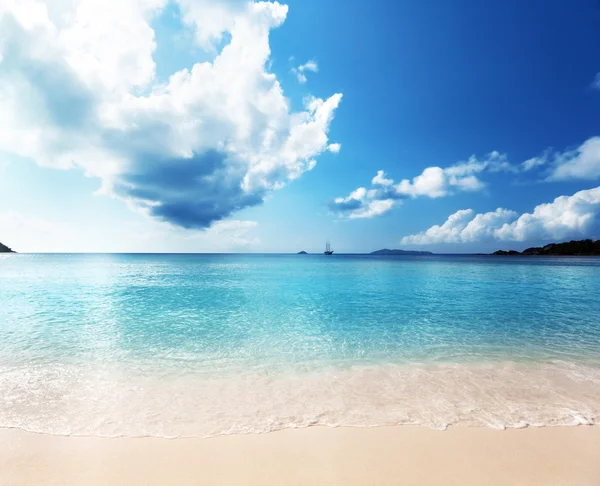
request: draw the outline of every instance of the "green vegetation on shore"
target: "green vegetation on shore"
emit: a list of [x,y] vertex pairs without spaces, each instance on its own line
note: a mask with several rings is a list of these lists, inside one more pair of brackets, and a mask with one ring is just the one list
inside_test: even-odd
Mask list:
[[493,253],[493,255],[506,256],[536,256],[540,255],[569,256],[600,256],[600,240],[594,241],[590,239],[576,241],[574,240],[567,242],[550,244],[543,247],[532,247],[520,252],[513,250],[506,251],[500,250]]
[[414,251],[410,250],[390,249],[383,249],[374,251],[369,254],[374,255],[433,255],[433,253],[426,251]]

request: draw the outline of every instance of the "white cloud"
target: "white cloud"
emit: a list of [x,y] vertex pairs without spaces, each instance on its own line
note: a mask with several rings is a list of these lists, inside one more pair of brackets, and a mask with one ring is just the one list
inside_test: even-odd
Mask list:
[[552,171],[547,179],[551,180],[583,179],[590,180],[600,179],[600,137],[591,137],[575,150],[557,154],[554,155],[554,162]]
[[549,148],[539,155],[531,158],[522,163],[520,167],[521,171],[526,172],[534,170],[541,170],[540,174],[543,176],[545,181],[554,181],[579,179],[584,180],[593,180],[600,179],[600,137],[591,137],[574,150],[569,150],[562,152],[557,152]]
[[236,21],[236,17],[244,15],[251,3],[249,0],[177,0],[182,14],[182,18],[185,23],[194,29],[196,40],[199,46],[209,50],[214,50],[217,44],[223,40],[223,35],[233,29]]
[[353,191],[346,197],[338,197],[330,204],[340,213],[346,213],[349,219],[359,219],[370,218],[381,215],[390,210],[397,202],[394,198],[382,199],[378,199],[373,193],[377,191],[371,190],[367,191],[363,186]]
[[[313,60],[310,60],[304,64],[297,67],[292,67],[291,72],[295,74],[299,83],[304,84],[307,82],[306,72],[314,72],[314,73],[318,72],[318,66],[317,62]],[[293,60],[293,56],[290,60]]]
[[[356,191],[346,198],[338,197],[330,204],[330,208],[335,212],[350,219],[361,218],[367,218],[381,215],[393,208],[401,199],[421,197],[438,198],[450,195],[455,191],[478,191],[486,186],[476,175],[485,171],[490,172],[509,171],[513,172],[517,170],[507,161],[506,156],[495,151],[480,160],[473,156],[467,160],[446,168],[436,167],[427,167],[422,173],[411,180],[405,179],[396,184],[393,179],[387,178],[385,171],[379,170],[371,182],[374,188],[365,191],[361,198],[353,197]],[[372,204],[378,201],[385,201],[385,204]]]
[[421,233],[404,237],[401,241],[402,244],[431,244],[443,242],[456,242],[461,240],[460,233],[466,226],[473,214],[473,210],[469,209],[460,210],[449,216],[446,222],[442,226],[437,225],[433,226],[426,231]]
[[495,228],[512,221],[519,215],[514,211],[501,208],[497,208],[495,211],[491,212],[477,214],[462,230],[460,236],[462,242],[474,242],[492,239],[495,237]]
[[371,182],[373,185],[390,186],[394,183],[393,179],[390,179],[386,178],[386,174],[383,170],[379,170],[376,175],[372,180]]
[[412,182],[406,179],[401,181],[395,188],[398,194],[412,197],[423,196],[434,198],[445,196],[447,192],[447,183],[446,176],[443,169],[439,167],[428,167],[419,175],[412,179]]
[[559,239],[578,236],[588,236],[598,222],[597,217],[600,212],[600,187],[580,191],[571,196],[560,196],[550,203],[538,205],[532,213],[525,213],[519,216],[516,212],[501,208],[491,212],[475,215],[472,209],[462,210],[452,214],[442,226],[435,225],[423,232],[407,236],[400,241],[404,244],[425,244],[477,242],[489,240],[511,241],[538,241],[546,239]]
[[360,187],[352,192],[346,198],[339,197],[334,200],[338,204],[351,203],[354,201],[359,202],[366,197],[367,191],[364,187]]
[[309,61],[303,65],[302,65],[297,68],[301,71],[305,71],[318,72],[318,66],[316,62],[317,61],[311,60]]
[[545,152],[538,156],[529,159],[525,161],[521,164],[521,170],[525,172],[530,171],[539,167],[546,165],[548,161],[549,157],[551,153],[551,149],[547,149]]
[[375,200],[368,202],[366,206],[362,206],[350,214],[349,219],[355,219],[370,218],[384,214],[392,208],[396,201],[392,199],[386,199],[384,200]]
[[571,196],[559,196],[551,203],[538,205],[532,213],[526,213],[522,215],[514,222],[505,224],[500,228],[496,230],[494,234],[497,239],[524,241],[542,238],[563,238],[576,235],[584,235],[592,226],[600,209],[600,187],[580,191]]
[[339,153],[339,152],[341,149],[341,144],[339,143],[331,143],[333,144],[329,144],[328,149],[331,153]]
[[336,146],[328,141],[329,126],[343,95],[337,93],[327,99],[309,98],[303,111],[293,113],[276,76],[265,67],[270,56],[269,31],[285,22],[287,6],[274,2],[178,0],[184,21],[195,31],[196,41],[205,49],[216,49],[227,32],[231,39],[210,62],[199,63],[175,73],[163,85],[156,80],[153,53],[156,46],[151,21],[165,6],[167,0],[85,0],[75,1],[5,0],[0,7],[0,150],[34,159],[38,164],[58,168],[80,167],[89,176],[101,179],[103,193],[119,197],[138,210],[183,227],[204,228],[245,207],[261,203],[264,197],[315,166],[317,155]]

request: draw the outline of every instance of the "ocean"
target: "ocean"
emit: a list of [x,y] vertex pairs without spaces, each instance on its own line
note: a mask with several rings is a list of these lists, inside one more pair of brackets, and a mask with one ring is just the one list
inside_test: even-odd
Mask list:
[[513,427],[591,424],[600,420],[600,258],[555,257],[306,255],[178,254],[0,254],[0,426],[44,433],[93,436],[205,437],[236,433],[259,433],[293,427],[416,424],[443,430],[450,425]]

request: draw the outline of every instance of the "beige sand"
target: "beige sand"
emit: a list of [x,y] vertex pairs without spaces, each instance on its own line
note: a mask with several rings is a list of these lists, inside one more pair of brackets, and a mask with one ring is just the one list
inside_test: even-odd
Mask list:
[[116,439],[61,437],[28,433],[16,430],[0,430],[0,485],[66,484],[71,485],[170,485],[406,485],[579,485],[600,486],[600,426],[564,427],[499,431],[486,428],[455,427],[443,432],[415,426],[397,427],[328,429],[323,427],[284,431],[261,435],[225,436],[208,439]]

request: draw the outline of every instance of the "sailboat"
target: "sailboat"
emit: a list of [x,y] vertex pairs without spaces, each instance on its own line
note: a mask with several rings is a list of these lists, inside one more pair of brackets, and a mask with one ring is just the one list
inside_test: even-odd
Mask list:
[[333,250],[331,250],[330,242],[328,240],[326,243],[326,248],[324,254],[327,255],[331,255],[333,254]]

